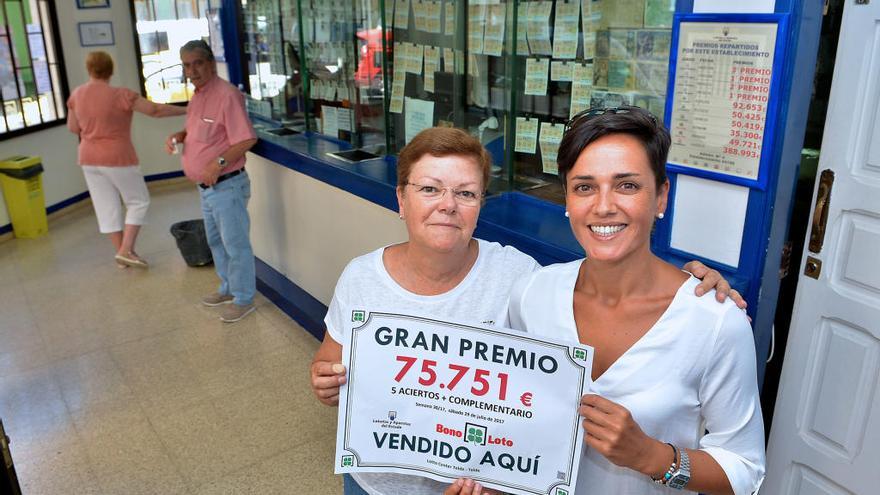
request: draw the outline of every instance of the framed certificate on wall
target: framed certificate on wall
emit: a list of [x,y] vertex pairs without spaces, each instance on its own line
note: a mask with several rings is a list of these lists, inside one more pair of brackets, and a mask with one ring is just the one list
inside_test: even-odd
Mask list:
[[77,0],[77,8],[80,9],[103,8],[110,8],[110,0]]
[[115,44],[113,29],[111,21],[95,21],[93,22],[82,22],[78,23],[78,29],[81,46],[85,47],[102,46],[110,46]]

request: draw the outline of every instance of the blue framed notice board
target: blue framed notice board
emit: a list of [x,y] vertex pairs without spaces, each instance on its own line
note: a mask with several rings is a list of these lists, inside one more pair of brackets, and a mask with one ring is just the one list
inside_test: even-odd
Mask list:
[[665,118],[672,140],[667,166],[670,182],[670,200],[665,218],[657,223],[653,248],[657,254],[667,259],[684,261],[697,259],[721,271],[747,299],[751,316],[755,318],[771,220],[768,212],[772,207],[779,170],[785,101],[787,97],[786,65],[791,63],[789,52],[789,14],[697,14],[684,13],[674,15]]

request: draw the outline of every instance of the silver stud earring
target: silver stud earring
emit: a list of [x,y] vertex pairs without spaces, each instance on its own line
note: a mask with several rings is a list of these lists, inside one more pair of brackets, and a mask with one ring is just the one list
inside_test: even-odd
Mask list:
[[564,214],[564,215],[566,218],[570,217],[570,215],[568,211],[566,210]]
[[663,219],[665,215],[661,212],[662,213],[658,213],[657,218],[659,219]]
[[399,216],[399,219],[403,220],[404,218],[404,217],[401,213]]

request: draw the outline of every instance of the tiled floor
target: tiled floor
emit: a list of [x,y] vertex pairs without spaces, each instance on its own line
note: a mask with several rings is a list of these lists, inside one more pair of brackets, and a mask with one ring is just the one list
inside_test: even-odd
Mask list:
[[187,268],[167,230],[176,221],[200,217],[197,194],[190,185],[175,183],[153,187],[150,220],[139,239],[138,250],[153,266],[147,271],[116,268],[110,242],[98,234],[91,207],[77,207],[50,222],[50,234],[38,240],[0,240],[0,415],[10,438],[13,457],[24,495],[75,494],[206,494],[341,493],[341,479],[332,474],[336,411],[316,403],[308,387],[308,364],[319,343],[262,296],[258,296],[256,313],[233,325],[220,323],[217,310],[199,305],[199,296],[217,288],[212,268]]

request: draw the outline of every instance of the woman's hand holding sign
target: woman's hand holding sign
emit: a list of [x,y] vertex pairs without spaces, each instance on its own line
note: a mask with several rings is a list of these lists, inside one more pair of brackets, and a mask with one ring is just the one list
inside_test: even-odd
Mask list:
[[492,489],[483,487],[480,483],[474,481],[468,478],[459,478],[445,490],[444,495],[502,495],[502,492]]
[[311,384],[313,392],[320,402],[326,405],[333,406],[338,405],[340,386],[346,382],[346,368],[340,362],[342,355],[342,347],[331,339],[325,338],[315,356],[310,368]]
[[616,403],[597,395],[587,394],[582,397],[579,413],[584,419],[585,441],[588,446],[601,454],[614,464],[635,470],[651,476],[662,475],[669,464],[670,448],[665,444],[646,435],[626,408]]

